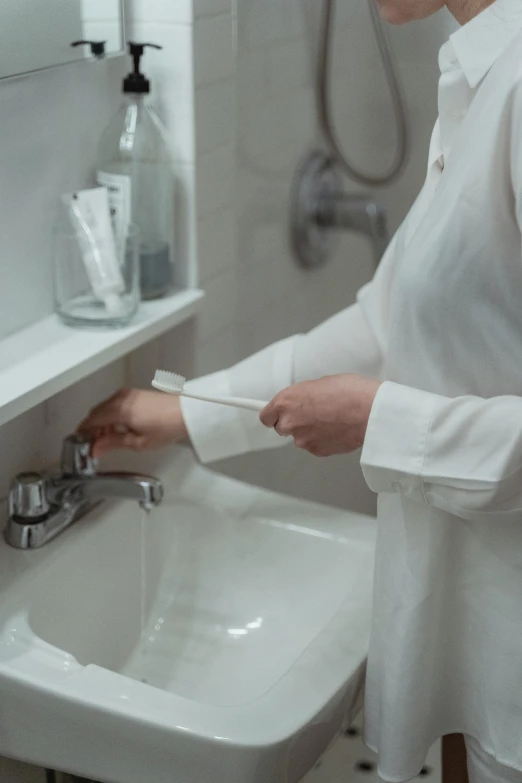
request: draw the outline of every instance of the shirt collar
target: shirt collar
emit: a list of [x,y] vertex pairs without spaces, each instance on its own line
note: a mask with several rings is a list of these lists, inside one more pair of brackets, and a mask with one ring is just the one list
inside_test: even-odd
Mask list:
[[475,88],[509,46],[513,39],[522,29],[522,0],[497,0],[495,2],[450,36],[450,40],[441,50],[439,64],[443,73],[460,66],[471,88]]

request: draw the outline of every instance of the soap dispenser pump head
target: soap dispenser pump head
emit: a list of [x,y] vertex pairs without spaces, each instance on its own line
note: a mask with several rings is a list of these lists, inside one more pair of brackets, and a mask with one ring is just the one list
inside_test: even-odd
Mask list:
[[150,93],[150,82],[140,70],[141,58],[146,47],[154,48],[159,50],[164,47],[151,43],[141,43],[129,42],[129,53],[133,59],[134,69],[124,80],[123,89],[125,93]]

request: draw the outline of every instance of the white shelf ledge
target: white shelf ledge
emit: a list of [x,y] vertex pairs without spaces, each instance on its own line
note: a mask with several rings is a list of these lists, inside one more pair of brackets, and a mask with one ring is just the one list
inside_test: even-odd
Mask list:
[[181,323],[195,314],[204,294],[199,288],[175,293],[170,297],[154,302],[143,303],[135,319],[130,326],[121,329],[97,331],[70,328],[62,324],[56,315],[50,316],[0,341],[0,426],[64,389]]

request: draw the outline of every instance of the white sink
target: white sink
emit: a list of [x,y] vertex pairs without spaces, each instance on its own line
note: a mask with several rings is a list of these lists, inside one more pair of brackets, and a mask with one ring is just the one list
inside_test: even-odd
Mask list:
[[[168,463],[152,459],[146,468],[166,482],[166,500],[142,525],[138,506],[126,502],[106,505],[41,550],[25,554],[0,544],[0,754],[110,783],[292,783],[303,776],[360,707],[370,623],[375,527],[373,519],[283,497],[224,478],[197,465],[189,449],[174,450]],[[145,599],[142,603],[142,560],[145,564]],[[145,633],[141,633],[141,615],[145,616]]]

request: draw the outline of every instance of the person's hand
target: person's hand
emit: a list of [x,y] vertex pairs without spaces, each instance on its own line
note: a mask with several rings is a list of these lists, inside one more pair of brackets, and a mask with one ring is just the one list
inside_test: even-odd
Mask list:
[[315,455],[324,457],[336,454],[349,453],[359,449],[364,443],[369,417],[380,383],[356,375],[344,374],[296,384],[282,391],[264,408],[260,415],[261,422],[269,428],[273,428],[283,437],[293,437],[295,445]]
[[123,389],[93,409],[84,421],[79,426],[77,431],[93,440],[93,456],[99,457],[106,453],[117,449],[146,450],[156,450],[187,438],[188,434],[182,414],[179,397],[169,395],[158,392],[132,389]]

